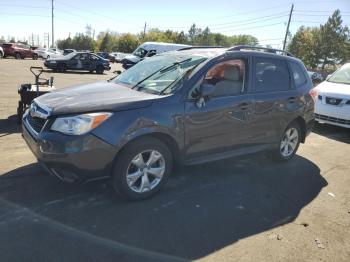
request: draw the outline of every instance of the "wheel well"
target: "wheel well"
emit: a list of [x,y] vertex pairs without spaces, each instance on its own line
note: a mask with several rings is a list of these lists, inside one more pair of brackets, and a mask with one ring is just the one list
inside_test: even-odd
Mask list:
[[306,134],[306,125],[305,120],[301,117],[300,116],[298,117],[294,120],[291,122],[297,122],[300,127],[301,134],[302,138],[301,136],[301,142],[303,143],[305,142]]
[[179,161],[180,160],[180,156],[179,152],[180,150],[178,145],[175,139],[169,135],[162,133],[150,133],[152,134],[148,134],[142,135],[126,143],[119,151],[120,152],[127,146],[131,143],[133,143],[138,140],[140,139],[144,139],[148,137],[151,137],[159,140],[165,144],[167,146],[171,153],[175,162]]

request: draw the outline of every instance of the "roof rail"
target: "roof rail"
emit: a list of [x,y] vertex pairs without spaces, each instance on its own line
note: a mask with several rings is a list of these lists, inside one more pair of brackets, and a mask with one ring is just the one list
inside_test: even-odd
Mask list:
[[243,49],[262,51],[270,53],[279,54],[294,57],[290,52],[282,50],[270,48],[261,47],[257,46],[243,45],[237,45],[239,46],[234,46],[228,49],[227,51],[240,51]]
[[224,48],[221,46],[188,46],[190,47],[186,47],[176,50],[179,51],[194,49],[204,49],[219,48]]

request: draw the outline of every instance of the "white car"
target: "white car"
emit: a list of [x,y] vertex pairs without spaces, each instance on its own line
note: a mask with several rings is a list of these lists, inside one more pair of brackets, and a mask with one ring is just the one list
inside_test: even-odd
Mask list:
[[33,51],[38,54],[38,56],[44,59],[56,58],[60,56],[62,56],[62,52],[55,48],[39,48]]
[[0,58],[1,60],[4,56],[4,52],[1,46],[0,47]]
[[323,82],[316,87],[315,88],[318,95],[315,106],[315,118],[317,122],[330,124],[343,127],[350,128],[350,63],[345,64]]

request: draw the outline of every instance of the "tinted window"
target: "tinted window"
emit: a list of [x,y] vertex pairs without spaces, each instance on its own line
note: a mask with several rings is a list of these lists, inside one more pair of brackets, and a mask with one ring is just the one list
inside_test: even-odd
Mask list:
[[290,86],[290,82],[289,71],[286,62],[282,60],[277,59],[265,58],[256,58],[255,63],[255,74],[254,72],[255,79],[254,84],[255,82],[255,88],[256,92],[260,93],[264,92],[283,91],[288,90]]
[[290,66],[292,71],[293,79],[294,79],[295,87],[299,87],[304,84],[307,80],[303,70],[302,69],[297,63],[291,62],[290,61]]

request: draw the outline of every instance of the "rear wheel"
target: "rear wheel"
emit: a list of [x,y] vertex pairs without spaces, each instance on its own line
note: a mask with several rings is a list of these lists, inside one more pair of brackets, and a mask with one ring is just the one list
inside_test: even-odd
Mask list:
[[173,161],[172,156],[167,146],[157,139],[151,138],[143,138],[145,139],[133,142],[120,152],[120,154],[117,158],[113,171],[112,178],[112,183],[114,188],[122,197],[133,200],[142,200],[150,197],[159,191],[166,182],[172,169],[172,165]]
[[297,151],[300,144],[301,137],[301,133],[299,124],[296,122],[292,122],[285,130],[283,135],[280,141],[279,146],[273,153],[273,156],[275,160],[281,161],[285,161],[290,159],[294,157],[296,152]]
[[16,53],[15,55],[15,59],[22,59],[21,54],[20,53]]
[[38,54],[33,54],[33,58],[32,56],[33,60],[37,60],[38,58]]
[[104,70],[103,66],[97,66],[96,71],[97,74],[103,74]]
[[0,52],[0,59],[4,58],[4,56],[2,52]]

